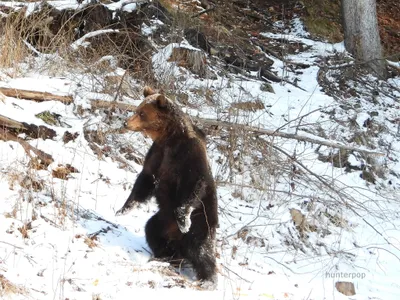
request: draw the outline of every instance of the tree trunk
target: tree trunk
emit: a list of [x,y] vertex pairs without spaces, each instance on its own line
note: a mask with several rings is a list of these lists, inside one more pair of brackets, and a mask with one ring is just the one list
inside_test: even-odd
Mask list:
[[346,50],[350,52],[357,60],[364,62],[381,78],[383,79],[387,78],[386,63],[382,56],[382,50],[379,33],[376,9],[376,0],[341,0],[342,8],[342,19],[344,31],[344,41]]

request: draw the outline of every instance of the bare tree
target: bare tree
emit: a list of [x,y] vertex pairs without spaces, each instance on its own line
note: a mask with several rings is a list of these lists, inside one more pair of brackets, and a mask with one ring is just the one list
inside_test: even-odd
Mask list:
[[342,8],[342,19],[344,31],[345,44],[346,50],[353,54],[356,59],[366,63],[378,76],[384,79],[387,77],[386,67],[386,63],[382,56],[382,50],[378,27],[376,7],[376,0],[341,0]]

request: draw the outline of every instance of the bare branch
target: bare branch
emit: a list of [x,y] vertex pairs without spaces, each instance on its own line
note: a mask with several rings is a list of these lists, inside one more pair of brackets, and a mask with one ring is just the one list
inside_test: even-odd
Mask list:
[[[311,136],[301,135],[273,130],[256,127],[247,125],[239,124],[211,119],[207,119],[191,116],[189,117],[206,126],[218,126],[230,129],[240,129],[246,131],[252,132],[263,135],[274,136],[290,139],[294,139],[300,141],[308,142],[329,147],[351,151],[355,151],[361,153],[378,156],[384,156],[384,154],[380,152],[375,151],[366,149],[362,149],[358,147],[348,146],[340,143],[336,141],[331,141],[315,136]],[[99,108],[112,108],[116,107],[122,110],[129,111],[135,111],[136,107],[135,105],[128,104],[116,101],[108,102],[110,101],[91,100],[92,107]]]
[[288,153],[280,148],[273,145],[271,147],[280,152],[291,159],[297,164],[305,170],[311,175],[314,177],[326,187],[338,196],[342,203],[356,215],[360,218],[372,229],[379,235],[390,245],[399,250],[399,248],[389,241],[388,238],[373,225],[362,216],[349,202],[345,200],[342,194],[342,192],[337,190],[321,176],[318,175],[312,171],[303,164]]
[[0,241],[0,243],[6,244],[13,247],[17,249],[23,249],[23,248],[10,243],[4,241]]
[[371,155],[383,156],[384,154],[380,152],[375,151],[366,149],[362,149],[355,147],[344,145],[336,141],[331,141],[315,136],[310,136],[300,135],[284,132],[266,129],[240,124],[236,124],[228,122],[215,120],[211,119],[194,118],[205,125],[221,126],[226,128],[239,129],[246,131],[253,132],[263,135],[274,136],[290,139],[294,139],[299,141],[303,141],[335,148],[363,153]]

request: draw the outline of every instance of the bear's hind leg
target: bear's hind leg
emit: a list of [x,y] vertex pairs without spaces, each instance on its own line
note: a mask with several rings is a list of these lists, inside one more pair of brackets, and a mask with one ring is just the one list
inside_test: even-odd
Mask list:
[[146,224],[145,229],[146,241],[152,251],[155,258],[167,258],[167,259],[176,257],[178,255],[175,243],[175,241],[172,241],[165,236],[165,224],[161,219],[159,213],[157,213],[150,218]]
[[206,289],[215,289],[217,285],[216,264],[215,252],[214,247],[214,242],[209,236],[206,239],[202,241],[189,239],[185,241],[185,245],[182,246],[183,255],[188,261],[192,263],[194,269],[197,275],[197,279],[201,281],[201,286]]

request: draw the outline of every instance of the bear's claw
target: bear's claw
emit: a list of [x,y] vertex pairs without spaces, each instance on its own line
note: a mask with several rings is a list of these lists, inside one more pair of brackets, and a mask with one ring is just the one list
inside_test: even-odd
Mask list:
[[118,216],[124,215],[128,214],[131,210],[139,207],[141,205],[137,202],[133,202],[128,205],[124,205],[122,208],[117,211],[115,215]]

